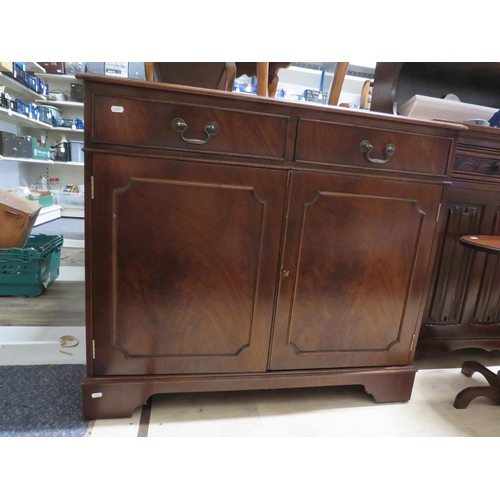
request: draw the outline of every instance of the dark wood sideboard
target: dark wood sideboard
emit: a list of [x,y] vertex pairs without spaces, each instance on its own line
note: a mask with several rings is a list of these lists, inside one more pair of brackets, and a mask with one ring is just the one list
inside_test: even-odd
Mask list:
[[[461,348],[477,347],[489,350],[500,349],[500,262],[498,256],[485,254],[460,245],[459,237],[471,234],[500,235],[500,128],[468,125],[468,130],[460,131],[449,184],[445,187],[439,229],[438,244],[429,293],[416,351],[426,354],[437,354]],[[373,91],[372,110],[394,114],[398,107],[416,94],[441,98],[450,93],[457,95],[463,102],[500,109],[500,63],[377,63]]]
[[444,187],[450,180],[457,137],[464,125],[422,121],[383,114],[163,84],[79,74],[85,84],[85,204],[87,374],[82,383],[85,419],[126,417],[155,393],[241,390],[361,384],[379,402],[401,402],[410,400],[416,369],[412,363],[439,240],[437,217]]

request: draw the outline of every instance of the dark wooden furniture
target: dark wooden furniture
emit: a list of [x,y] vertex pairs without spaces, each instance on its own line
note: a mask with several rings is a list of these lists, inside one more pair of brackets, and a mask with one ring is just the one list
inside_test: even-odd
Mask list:
[[[467,130],[463,130],[459,134],[449,185],[445,189],[441,211],[437,253],[434,264],[430,290],[417,346],[417,353],[437,354],[462,348],[500,349],[500,287],[496,286],[500,277],[500,268],[497,257],[478,254],[459,244],[459,237],[469,234],[500,235],[500,128],[469,125]],[[375,72],[371,110],[394,114],[398,106],[417,94],[439,98],[453,92],[464,102],[500,109],[498,86],[500,79],[500,63],[400,63],[378,63]]]
[[[481,364],[475,361],[466,361],[462,367],[462,373],[470,377],[476,372],[481,373],[490,385],[483,387],[469,387],[460,392],[456,397],[454,404],[455,408],[460,409],[465,409],[471,401],[477,397],[486,397],[496,404],[500,404],[500,370],[496,374]],[[489,256],[499,257],[500,253],[500,236],[480,235],[474,236],[468,235],[460,238],[460,244],[474,251],[484,252]],[[499,283],[497,280],[494,286],[499,287]]]
[[500,79],[500,63],[474,62],[388,62],[376,64],[371,110],[384,113],[397,114],[397,108],[416,94],[432,97],[441,98],[450,93],[457,95],[462,102],[500,109],[498,86]]
[[90,419],[128,416],[154,393],[241,390],[362,384],[377,402],[409,401],[417,368],[412,364],[435,247],[436,217],[443,189],[451,170],[456,138],[463,125],[428,123],[374,113],[156,83],[79,74],[85,81],[86,282],[87,376],[82,384],[84,417]]
[[257,76],[257,95],[275,97],[279,81],[279,70],[291,66],[291,62],[168,62],[145,62],[146,80],[165,83],[211,89],[225,90],[231,92],[236,78],[246,75],[250,77]]
[[212,89],[232,91],[236,74],[236,66],[234,62],[145,62],[145,71],[147,81],[156,81],[166,83]]

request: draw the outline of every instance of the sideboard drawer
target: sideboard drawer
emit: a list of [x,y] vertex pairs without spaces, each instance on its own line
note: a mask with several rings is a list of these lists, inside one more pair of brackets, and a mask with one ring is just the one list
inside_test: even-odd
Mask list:
[[[93,142],[144,148],[177,149],[280,159],[284,158],[288,121],[287,116],[269,114],[214,107],[208,107],[157,100],[108,96],[93,93],[93,114],[91,136]],[[173,126],[173,121],[181,119],[185,125],[176,130]],[[211,124],[216,124],[216,133],[208,133],[205,128]]]
[[323,164],[335,164],[379,169],[389,171],[412,172],[442,176],[446,175],[453,143],[452,138],[444,136],[440,137],[389,129],[365,127],[359,125],[302,119],[299,122],[296,152],[296,161],[302,161]]

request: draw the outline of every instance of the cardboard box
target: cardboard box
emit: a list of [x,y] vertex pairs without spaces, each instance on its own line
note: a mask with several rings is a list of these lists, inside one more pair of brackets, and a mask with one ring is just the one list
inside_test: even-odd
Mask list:
[[12,73],[13,69],[13,63],[11,62],[0,62],[0,71],[10,73]]
[[32,156],[34,159],[47,160],[51,160],[51,155],[50,142],[48,141],[46,142],[46,146],[42,146],[36,138],[32,138]]
[[4,190],[0,189],[0,248],[24,248],[35,223],[37,217],[42,207],[37,203],[26,199]]
[[63,62],[38,62],[38,64],[42,66],[45,70],[47,73],[54,74],[59,74],[64,75],[65,73],[65,63]]

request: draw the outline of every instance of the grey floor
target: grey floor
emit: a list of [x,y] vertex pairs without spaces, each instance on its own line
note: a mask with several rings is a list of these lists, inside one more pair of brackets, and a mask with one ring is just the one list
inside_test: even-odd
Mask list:
[[80,218],[66,218],[62,217],[60,218],[37,226],[32,230],[32,234],[60,234],[66,239],[84,240],[84,219]]

